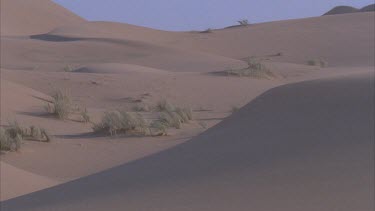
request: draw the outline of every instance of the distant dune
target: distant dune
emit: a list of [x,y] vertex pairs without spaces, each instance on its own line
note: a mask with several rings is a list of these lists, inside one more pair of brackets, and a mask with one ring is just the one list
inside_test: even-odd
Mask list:
[[85,20],[62,7],[56,4],[49,0],[34,0],[30,1],[20,0],[1,0],[1,7],[7,9],[1,9],[1,36],[18,35],[28,35],[41,33],[45,33],[59,26],[70,24],[79,23]]
[[369,5],[365,7],[363,7],[360,11],[362,12],[366,12],[375,11],[375,4],[370,4],[372,5]]
[[372,4],[367,6],[362,8],[363,9],[358,9],[354,7],[348,6],[339,6],[335,7],[323,15],[331,15],[344,14],[349,13],[362,12],[366,12],[375,11],[375,4]]

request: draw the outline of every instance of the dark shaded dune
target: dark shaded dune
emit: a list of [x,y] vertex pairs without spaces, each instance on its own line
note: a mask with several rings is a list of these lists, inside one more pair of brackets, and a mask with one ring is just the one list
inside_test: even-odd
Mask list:
[[326,13],[323,15],[335,15],[339,14],[354,13],[359,11],[358,9],[353,7],[347,6],[337,6]]
[[372,5],[369,5],[365,7],[364,7],[359,11],[362,12],[368,12],[375,11],[375,4],[370,4]]
[[157,211],[168,210],[188,211],[195,210],[215,210],[219,211],[236,210],[277,211],[330,211],[334,210],[347,211],[364,211],[373,210],[374,146],[374,75],[371,73],[338,78],[329,80],[319,80],[280,87],[267,92],[218,125],[186,143],[149,157],[97,174],[42,191],[3,202],[1,211],[46,211],[121,210],[153,210]]
[[80,38],[68,37],[56,35],[45,34],[41,34],[39,35],[31,35],[30,38],[31,39],[44,41],[55,42],[70,42],[83,40],[83,38]]

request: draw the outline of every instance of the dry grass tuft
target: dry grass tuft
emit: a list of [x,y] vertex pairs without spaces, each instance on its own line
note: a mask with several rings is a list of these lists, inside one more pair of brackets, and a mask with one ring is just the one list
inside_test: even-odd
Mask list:
[[53,100],[52,103],[47,103],[46,107],[46,111],[52,114],[58,118],[61,119],[67,119],[73,110],[73,107],[72,102],[70,97],[67,93],[60,90],[57,90],[52,96]]

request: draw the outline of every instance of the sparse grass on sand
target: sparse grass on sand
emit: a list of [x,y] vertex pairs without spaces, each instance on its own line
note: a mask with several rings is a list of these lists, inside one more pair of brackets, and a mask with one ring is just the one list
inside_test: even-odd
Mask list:
[[307,63],[308,65],[313,66],[317,66],[323,68],[327,66],[328,66],[328,62],[324,61],[326,60],[320,59],[314,59],[312,60],[308,60]]
[[9,126],[5,128],[0,128],[0,150],[3,151],[16,151],[20,149],[22,141],[24,140],[28,140],[44,142],[48,142],[52,141],[50,136],[45,129],[34,126],[26,127],[25,128],[20,126],[15,120],[14,122],[9,123]]
[[120,134],[125,135],[153,136],[162,136],[167,135],[168,128],[173,128],[180,129],[183,123],[187,123],[193,119],[193,111],[189,108],[183,108],[177,107],[170,103],[166,100],[161,100],[163,101],[159,101],[155,107],[157,112],[159,112],[157,118],[149,123],[140,113],[129,112],[120,110],[110,111],[105,113],[101,120],[99,124],[94,124],[93,129],[94,133],[99,133],[106,134],[111,136],[120,135]]
[[47,103],[46,107],[45,107],[47,111],[55,116],[60,119],[67,119],[73,110],[73,107],[72,102],[70,97],[67,93],[60,90],[57,90],[52,96],[53,99],[51,103]]
[[249,58],[247,61],[247,67],[242,69],[232,69],[221,72],[221,74],[229,76],[248,77],[263,79],[268,79],[274,77],[274,75],[264,64],[257,60],[253,58]]

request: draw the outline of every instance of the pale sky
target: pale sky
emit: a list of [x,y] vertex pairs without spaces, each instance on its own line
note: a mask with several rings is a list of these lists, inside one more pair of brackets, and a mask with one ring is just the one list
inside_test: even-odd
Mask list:
[[197,30],[201,30],[209,28],[221,28],[236,24],[236,20],[248,19],[250,23],[266,22],[276,20],[293,19],[306,17],[319,16],[326,12],[335,6],[342,5],[347,5],[359,8],[374,3],[374,0],[53,0],[79,15],[89,20],[115,21],[159,29],[180,31]]

